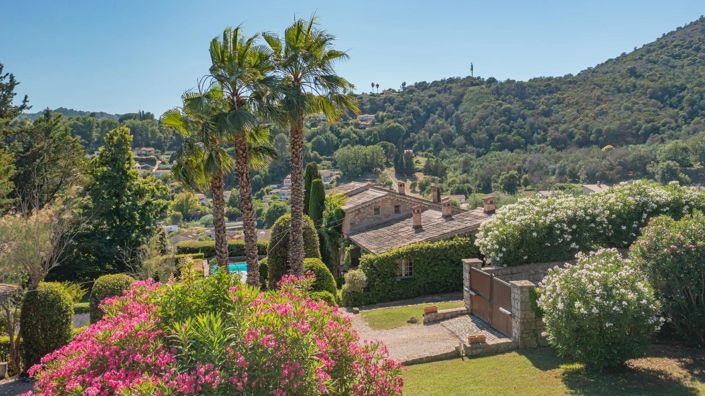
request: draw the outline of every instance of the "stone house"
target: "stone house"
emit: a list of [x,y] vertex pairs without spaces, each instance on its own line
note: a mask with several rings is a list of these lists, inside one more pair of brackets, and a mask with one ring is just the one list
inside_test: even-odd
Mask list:
[[493,214],[495,208],[494,197],[486,197],[484,207],[471,210],[466,210],[452,206],[449,197],[441,197],[439,190],[434,187],[431,201],[407,194],[406,182],[398,181],[396,191],[370,182],[352,182],[337,187],[329,192],[345,194],[346,200],[341,209],[345,214],[342,224],[342,233],[354,246],[351,252],[352,265],[356,266],[362,253],[381,253],[413,243],[438,241],[476,232],[481,224]]

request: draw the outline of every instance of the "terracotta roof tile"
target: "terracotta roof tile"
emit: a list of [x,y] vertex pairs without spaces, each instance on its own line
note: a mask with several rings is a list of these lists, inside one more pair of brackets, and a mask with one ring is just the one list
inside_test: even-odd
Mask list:
[[413,221],[410,217],[372,227],[367,230],[351,234],[350,239],[364,250],[373,253],[382,253],[392,249],[413,243],[429,241],[437,241],[459,235],[468,234],[476,231],[483,222],[492,216],[480,208],[455,214],[449,219],[443,218],[440,211],[430,209],[422,212],[422,227],[419,231],[413,228]]

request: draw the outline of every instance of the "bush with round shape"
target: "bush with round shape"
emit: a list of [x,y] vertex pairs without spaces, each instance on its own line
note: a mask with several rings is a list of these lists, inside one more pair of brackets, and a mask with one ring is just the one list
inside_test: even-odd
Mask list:
[[402,382],[400,365],[388,357],[380,343],[362,343],[346,318],[334,307],[307,296],[312,278],[285,276],[275,291],[264,292],[239,282],[237,277],[222,272],[193,282],[174,285],[160,285],[149,282],[136,282],[123,296],[110,298],[103,303],[106,311],[103,319],[80,334],[68,345],[46,357],[29,371],[35,378],[34,391],[39,394],[66,395],[67,380],[71,382],[72,394],[141,395],[163,394],[176,396],[249,394],[254,395],[401,395]]
[[39,362],[42,357],[67,344],[72,339],[73,317],[73,302],[62,286],[54,283],[40,283],[39,287],[26,293],[21,307],[20,326],[20,332],[23,342],[23,348],[24,364],[28,367]]
[[589,254],[578,254],[578,262],[573,265],[567,264],[565,268],[553,267],[540,285],[542,291],[537,303],[543,314],[546,335],[550,344],[556,348],[560,355],[585,363],[590,368],[599,370],[618,367],[628,359],[639,356],[652,334],[660,328],[663,319],[658,317],[660,308],[650,285],[641,271],[629,261],[624,260],[616,249],[603,249]]
[[346,272],[344,276],[345,284],[351,292],[362,292],[367,285],[367,277],[363,270],[358,268],[350,271]]
[[123,291],[128,289],[135,279],[128,275],[124,274],[112,274],[110,275],[103,275],[96,280],[91,291],[90,300],[90,323],[97,323],[101,318],[103,313],[99,306],[102,301],[107,297],[110,297],[122,295]]
[[315,277],[311,291],[326,291],[334,295],[337,290],[337,285],[334,277],[326,265],[318,258],[306,258],[304,261],[304,272],[306,273],[311,272]]
[[653,219],[647,227],[643,229],[641,237],[631,246],[629,254],[637,266],[644,271],[655,290],[656,296],[662,304],[664,315],[669,321],[666,327],[689,341],[705,346],[705,216],[700,211],[677,220],[664,216]]
[[336,299],[334,295],[327,291],[314,291],[309,294],[311,298],[317,300],[321,300],[332,306],[337,306],[337,304]]
[[[271,237],[267,252],[269,279],[269,286],[274,287],[282,277],[285,274],[289,273],[290,268],[288,264],[289,246],[289,234],[291,217],[290,214],[285,214],[276,221],[271,231]],[[318,235],[313,223],[309,216],[305,216],[303,231],[304,237],[304,249],[306,258],[321,258]]]

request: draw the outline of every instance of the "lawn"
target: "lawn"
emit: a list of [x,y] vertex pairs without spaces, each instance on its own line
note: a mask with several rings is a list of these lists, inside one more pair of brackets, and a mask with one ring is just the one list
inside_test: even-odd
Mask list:
[[580,365],[567,363],[559,359],[550,348],[513,352],[495,356],[463,360],[459,359],[409,366],[404,373],[404,395],[411,395],[559,395],[571,394],[586,395],[705,395],[705,354],[701,351],[657,345],[647,357],[629,361],[625,369],[617,373],[590,373]]
[[390,329],[408,325],[407,320],[414,315],[422,324],[423,314],[423,307],[432,305],[437,306],[439,310],[453,308],[463,307],[463,300],[456,300],[454,301],[446,301],[396,307],[374,309],[360,312],[362,317],[372,329],[380,330],[381,329]]

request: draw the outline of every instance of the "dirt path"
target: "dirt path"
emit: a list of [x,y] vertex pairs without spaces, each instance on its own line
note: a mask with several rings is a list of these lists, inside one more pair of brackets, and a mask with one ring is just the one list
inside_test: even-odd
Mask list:
[[0,381],[0,396],[14,396],[19,395],[28,391],[32,390],[33,383],[19,380],[7,380],[5,381]]

